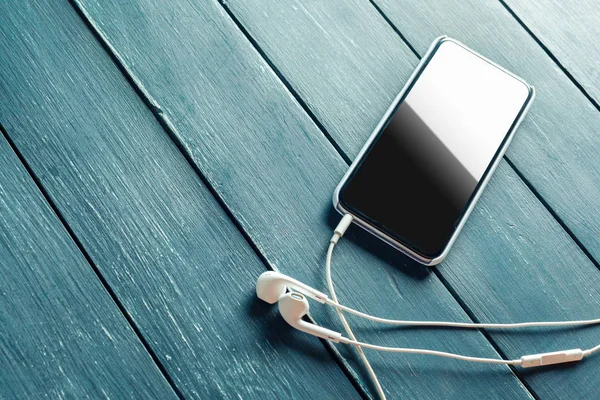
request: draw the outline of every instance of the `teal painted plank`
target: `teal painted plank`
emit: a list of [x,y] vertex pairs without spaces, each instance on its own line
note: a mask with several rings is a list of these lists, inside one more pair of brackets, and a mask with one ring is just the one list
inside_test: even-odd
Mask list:
[[600,44],[598,40],[600,36],[600,4],[595,0],[582,0],[569,2],[554,0],[539,1],[507,0],[504,1],[518,17],[549,50],[596,102],[600,104],[600,70],[598,66],[600,59]]
[[164,399],[177,397],[103,286],[2,135],[0,134],[0,393],[1,399],[30,398],[129,398],[134,397]]
[[[186,397],[211,398],[310,398],[317,389],[323,397],[357,398],[359,394],[318,339],[295,340],[275,311],[254,299],[254,281],[265,267],[101,46],[72,6],[65,2],[30,1],[17,4],[0,3],[0,53],[4,55],[0,72],[0,120],[63,216],[132,319],[181,393]],[[202,60],[215,72],[223,59],[204,54]],[[99,373],[100,379],[129,369],[121,366]],[[65,301],[64,306],[85,309],[85,305]],[[200,97],[213,97],[209,88]]]
[[403,86],[419,61],[368,1],[360,0],[317,2],[305,2],[298,0],[286,0],[275,5],[257,1],[234,1],[226,1],[228,7],[282,74],[335,141],[345,155],[353,159]]
[[421,55],[434,37],[442,33],[459,38],[498,63],[523,77],[536,87],[537,95],[534,105],[508,151],[508,157],[596,260],[600,261],[600,201],[600,169],[596,166],[600,156],[600,143],[598,136],[600,113],[533,39],[498,1],[490,0],[484,4],[480,1],[445,1],[444,12],[440,13],[440,3],[436,1],[415,2],[405,0],[399,1],[381,2],[381,7]]
[[[266,8],[259,2],[228,1],[228,6],[272,62],[329,132],[339,147],[352,157],[358,150],[399,88],[418,62],[398,36],[390,36],[391,29],[382,18],[377,19],[363,1],[346,6],[336,2],[312,3],[303,7],[292,1]],[[438,270],[469,310],[481,321],[593,318],[598,302],[597,269],[519,179],[515,172],[503,161],[486,192],[449,258]],[[444,32],[470,42],[468,17],[453,16],[451,9],[461,10],[459,4],[443,9],[430,4],[431,13],[420,14],[420,4],[398,6],[396,17],[404,22],[415,20],[412,33],[419,40],[417,50],[424,51],[433,39]],[[598,371],[598,366],[591,361],[575,368],[559,368],[543,372],[520,374],[539,395],[550,397],[595,395],[596,388],[593,377]],[[512,333],[506,336],[492,331],[491,336],[506,355],[517,356],[531,352],[591,345],[600,342],[600,334],[592,330],[546,332],[543,338],[527,333]],[[351,121],[342,125],[330,116],[336,113],[347,115],[366,104],[371,108],[371,115],[363,122]],[[354,100],[343,103],[324,100],[332,86],[348,91],[343,98]],[[490,33],[505,20],[492,11],[483,18]],[[528,116],[511,147],[519,150],[524,146],[519,137],[528,134],[532,119]],[[367,91],[372,69],[375,76],[385,80],[386,93],[381,93],[378,87]],[[534,81],[541,93],[534,105],[534,110],[551,88]],[[374,35],[378,46],[369,46],[362,26],[369,26],[368,35]],[[472,23],[476,12],[486,13],[489,8],[478,4],[469,16]],[[446,29],[454,21],[464,22],[464,31]],[[288,29],[286,20],[300,21],[304,28]],[[354,51],[337,52],[340,47],[348,47],[348,43],[357,44]],[[417,33],[417,28],[428,29],[427,35]],[[496,60],[500,55],[483,52]],[[352,65],[362,65],[362,70],[352,69]],[[441,27],[432,29],[433,20]],[[513,66],[512,70],[520,74],[520,69]],[[305,64],[310,54],[311,66]],[[345,86],[334,83],[344,80]],[[367,50],[371,57],[362,56]],[[576,95],[571,86],[570,96]],[[396,59],[386,60],[392,54]]]
[[[317,287],[324,289],[323,259],[333,223],[339,218],[331,210],[331,193],[348,166],[290,95],[278,79],[218,5],[192,5],[185,2],[136,2],[134,6],[110,5],[84,1],[82,5],[97,28],[107,39],[152,100],[159,105],[163,116],[173,123],[173,132],[264,256],[272,265]],[[469,320],[436,276],[393,253],[389,256],[375,243],[353,238],[358,232],[352,232],[336,254],[336,280],[344,299],[360,308],[379,314],[394,315],[401,311],[406,318],[446,318]],[[427,398],[479,398],[483,392],[490,397],[528,397],[528,393],[507,367],[493,367],[420,357],[406,357],[368,352],[390,397]],[[432,331],[407,331],[400,339],[394,330],[377,328],[362,332],[363,339],[390,345],[421,346],[480,355],[497,356],[481,333],[463,331],[449,334]],[[311,311],[320,323],[340,329],[333,313],[313,303]],[[298,332],[288,332],[291,340],[303,343],[311,339]],[[218,68],[205,60],[219,59]],[[354,365],[356,359],[341,347]]]

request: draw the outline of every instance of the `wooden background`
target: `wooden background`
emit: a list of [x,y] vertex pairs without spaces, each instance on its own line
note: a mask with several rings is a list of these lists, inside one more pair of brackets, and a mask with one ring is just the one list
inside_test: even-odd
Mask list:
[[[574,2],[531,0],[303,0],[143,0],[98,2],[93,0],[0,2],[0,398],[7,398],[349,398],[370,397],[374,391],[353,350],[323,342],[290,329],[274,309],[254,298],[254,279],[266,269],[277,269],[325,290],[323,263],[327,243],[338,217],[331,208],[331,192],[433,39],[443,33],[458,39],[534,84],[539,95],[446,262],[435,268],[422,267],[353,228],[335,255],[334,275],[342,302],[380,316],[481,322],[597,318],[600,302],[600,84],[599,6],[592,0]],[[599,398],[600,359],[594,356],[577,365],[530,370],[367,351],[389,398]],[[588,348],[600,342],[600,329],[542,329],[503,333],[491,330],[473,332],[380,327],[352,318],[358,338],[384,345],[428,348],[489,357],[508,357],[574,347]],[[320,324],[341,329],[333,311],[313,304],[311,315]]]

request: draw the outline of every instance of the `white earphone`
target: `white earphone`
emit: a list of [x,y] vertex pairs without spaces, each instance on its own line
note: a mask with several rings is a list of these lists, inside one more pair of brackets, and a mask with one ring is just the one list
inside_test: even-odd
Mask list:
[[[265,272],[259,276],[256,285],[257,297],[270,304],[278,303],[280,313],[286,322],[296,329],[323,339],[355,346],[358,350],[362,360],[369,372],[381,397],[385,396],[376,376],[361,348],[366,348],[381,351],[438,356],[466,361],[497,364],[517,365],[526,368],[579,361],[600,350],[600,345],[586,350],[574,349],[527,355],[511,360],[475,357],[433,350],[424,349],[385,347],[357,341],[341,311],[344,311],[375,322],[393,325],[438,327],[472,329],[488,328],[493,329],[514,329],[530,327],[547,327],[576,326],[600,324],[600,319],[563,321],[506,323],[466,323],[439,321],[419,321],[390,319],[373,316],[338,303],[332,283],[330,270],[332,253],[335,246],[352,222],[352,216],[346,214],[334,231],[329,247],[326,260],[327,282],[333,299],[329,298],[326,294],[286,275],[273,271]],[[351,338],[345,337],[340,333],[303,320],[309,309],[307,296],[319,302],[336,308],[346,331]]]
[[268,271],[261,274],[256,283],[256,293],[258,298],[270,304],[274,304],[282,298],[286,292],[287,287],[295,290],[323,304],[328,300],[328,296],[322,292],[318,291],[303,283],[286,275],[273,271]]
[[[598,324],[600,320],[593,320],[496,324],[459,323],[452,322],[392,320],[374,317],[334,302],[324,294],[292,278],[277,272],[269,271],[262,274],[257,281],[257,296],[263,300],[272,304],[278,302],[279,310],[282,316],[287,323],[296,329],[323,339],[384,351],[432,355],[445,357],[468,361],[500,364],[519,365],[526,368],[531,367],[578,361],[584,357],[600,350],[600,346],[588,350],[574,349],[545,353],[526,355],[519,359],[511,360],[496,359],[473,357],[438,351],[421,349],[395,348],[380,346],[354,341],[344,337],[338,332],[314,324],[301,319],[309,312],[309,304],[305,296],[311,297],[323,303],[374,321],[397,325],[452,327],[475,329],[485,327],[503,329],[546,326],[570,326]],[[288,287],[298,291],[285,292]]]
[[371,315],[340,304],[330,299],[327,295],[300,282],[295,279],[283,274],[273,271],[267,271],[260,275],[257,281],[257,296],[262,300],[272,304],[278,301],[282,298],[288,288],[292,290],[314,299],[319,302],[372,321],[385,324],[392,325],[438,327],[473,329],[514,329],[532,327],[550,327],[591,325],[600,324],[600,319],[535,322],[505,323],[466,323],[439,321],[429,321],[399,320],[376,317]]
[[294,328],[304,332],[321,338],[335,342],[339,342],[342,336],[341,333],[313,324],[302,319],[309,311],[309,305],[307,300],[302,294],[295,292],[288,292],[281,297],[278,302],[278,305],[280,313],[286,322]]

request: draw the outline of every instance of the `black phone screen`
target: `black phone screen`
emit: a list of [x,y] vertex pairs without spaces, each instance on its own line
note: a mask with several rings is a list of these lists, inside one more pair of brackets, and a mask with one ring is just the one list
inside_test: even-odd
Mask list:
[[529,86],[460,45],[450,41],[442,41],[374,140],[340,191],[339,198],[342,206],[418,253],[429,258],[440,256],[466,211],[480,184],[496,158],[513,125],[522,111],[530,94]]

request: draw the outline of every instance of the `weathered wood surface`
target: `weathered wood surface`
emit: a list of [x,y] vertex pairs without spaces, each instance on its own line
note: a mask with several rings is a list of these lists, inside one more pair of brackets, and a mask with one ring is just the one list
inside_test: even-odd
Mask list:
[[[81,5],[95,26],[111,45],[135,78],[174,126],[173,132],[268,261],[274,266],[320,288],[324,288],[323,259],[335,215],[328,221],[331,210],[331,192],[348,166],[289,94],[222,9],[217,6],[199,6],[181,2],[169,2],[168,14],[164,3],[138,2],[134,8],[83,1]],[[339,269],[352,269],[353,273],[337,274],[340,290],[350,302],[378,314],[393,315],[401,309],[407,318],[429,317],[467,320],[467,316],[434,274],[428,274],[426,269],[412,265],[394,253],[387,255],[374,244],[365,249],[349,240],[340,247],[335,262]],[[399,357],[387,354],[370,353],[386,388],[392,396],[432,397],[477,397],[486,390],[491,397],[528,396],[527,392],[505,367],[492,368],[424,357]],[[430,331],[407,332],[401,339],[402,345],[435,348],[494,356],[495,352],[479,332],[442,332]],[[378,329],[377,334],[365,331],[365,339],[390,345],[398,344],[398,336],[393,331]],[[318,321],[328,325],[332,324],[331,313],[313,305],[312,310]],[[219,69],[205,62],[215,54],[223,54]],[[295,340],[302,340],[302,334],[293,333]],[[413,275],[399,274],[399,269]],[[226,52],[217,49],[224,45]]]
[[[576,242],[595,256],[600,255],[597,224],[600,172],[593,165],[599,154],[597,110],[499,2],[375,2],[386,18],[368,1],[284,2],[237,1],[209,2],[160,1],[102,2],[74,0],[70,3],[34,1],[0,5],[0,120],[41,183],[181,395],[188,397],[359,397],[368,381],[351,350],[339,347],[344,357],[328,351],[315,339],[289,329],[273,310],[253,298],[254,279],[267,267],[279,269],[324,290],[323,256],[337,216],[330,206],[331,192],[354,156],[419,60],[385,19],[389,19],[420,55],[439,34],[453,35],[532,82],[539,91],[534,108],[517,135],[508,156],[517,170],[503,162],[446,262],[431,273],[353,228],[335,252],[334,274],[343,302],[382,316],[421,319],[507,321],[595,317],[600,299],[599,271]],[[390,397],[445,398],[599,397],[595,382],[599,370],[595,358],[576,366],[526,371],[423,357],[368,353]],[[594,345],[600,341],[599,329],[545,330],[542,339],[534,331],[509,333],[375,328],[352,318],[359,338],[381,344],[432,348],[475,355],[517,357],[525,353]],[[133,353],[142,361],[152,360],[123,322],[113,324],[124,338],[122,359]],[[98,384],[86,392],[84,384],[66,394],[85,395],[120,383],[99,363]],[[341,329],[333,312],[313,303],[311,311],[319,323]],[[130,376],[118,395],[125,395],[141,385]],[[64,374],[87,384],[86,370]],[[45,385],[33,379],[28,389],[45,393]],[[63,375],[41,376],[61,388]],[[140,362],[140,380],[153,369]],[[44,243],[40,232],[30,238],[38,246]],[[7,394],[27,394],[15,384]],[[54,311],[59,318],[69,318],[60,307]],[[109,354],[93,355],[118,364]],[[155,383],[163,391],[166,382],[160,376]],[[84,272],[96,279],[90,265]]]
[[[68,398],[101,397],[122,398],[135,396],[160,399],[176,398],[175,394],[116,305],[34,183],[2,134],[0,135],[0,398]],[[6,33],[1,25],[0,34]]]
[[[337,2],[301,4],[297,2],[279,2],[275,5],[258,2],[229,1],[226,5],[275,67],[324,127],[342,151],[352,157],[358,150],[399,88],[412,71],[418,60],[384,22],[378,23],[368,8],[360,8],[363,2],[352,2],[348,8]],[[591,318],[598,307],[598,270],[508,166],[504,163],[490,185],[494,195],[485,194],[478,211],[490,216],[469,221],[465,234],[470,240],[460,239],[451,257],[438,271],[471,313],[478,319],[487,321],[502,320],[573,319],[575,309]],[[495,48],[503,45],[500,37],[477,47],[482,34],[469,36],[468,14],[472,22],[477,12],[486,12],[482,29],[502,26],[508,36],[508,25],[518,32],[520,27],[502,7],[483,7],[461,8],[458,3],[443,12],[432,3],[430,13],[420,16],[421,2],[390,9],[390,14],[410,27],[409,32],[420,40],[416,48],[422,54],[436,36],[445,33],[463,39],[494,59],[529,78],[534,62],[524,65],[504,63],[511,54],[518,59],[525,56],[513,49],[504,48],[504,58]],[[549,332],[543,341],[530,333],[490,334],[504,354],[516,356],[532,351],[569,347],[582,341],[589,346],[600,341],[600,332],[593,330]],[[585,368],[568,370],[558,369],[546,374],[526,374],[522,376],[540,396],[559,396],[569,393],[573,396],[594,395],[597,390],[592,376],[599,370],[594,364],[586,364]],[[533,108],[539,111],[532,118],[555,118],[558,108],[554,98],[549,99],[557,79],[568,96],[579,99],[584,109],[592,109],[576,88],[558,71],[545,79],[531,78],[539,93]],[[593,201],[597,188],[588,184],[599,172],[591,163],[585,166],[570,166],[568,172],[584,175],[580,182],[591,206],[590,215],[597,215]],[[530,152],[537,157],[563,150],[515,139],[511,148],[512,153]],[[371,116],[361,121],[352,118],[352,110],[360,110],[365,115],[364,107],[372,107]],[[554,71],[550,59],[538,51],[538,62],[547,70]],[[531,123],[529,118],[517,135],[530,135]],[[579,125],[597,117],[592,110]],[[407,15],[420,15],[413,24],[407,23]],[[290,29],[288,21],[295,21],[302,28]],[[445,23],[444,15],[455,21],[458,26]],[[426,19],[438,23],[435,30],[426,23]],[[335,115],[349,116],[345,122],[336,119]],[[557,193],[561,190],[554,186],[545,188]],[[366,32],[362,29],[365,19],[370,29]],[[498,295],[490,302],[490,290]],[[573,292],[587,293],[585,296],[572,296]],[[563,118],[575,118],[560,111]],[[566,390],[561,382],[571,382]],[[332,92],[336,94],[331,100],[326,96]],[[450,9],[460,10],[455,17]],[[530,274],[532,264],[537,273]],[[353,270],[353,276],[359,276],[360,272]],[[570,114],[578,112],[569,107]],[[532,303],[524,309],[525,302]]]
[[[0,120],[102,275],[134,321],[180,393],[187,397],[308,398],[318,389],[323,398],[356,398],[359,394],[318,340],[294,335],[273,310],[258,302],[253,295],[255,278],[266,268],[245,240],[71,5],[65,2],[33,1],[0,4],[2,64],[0,71]],[[146,382],[142,363],[148,354],[135,355],[137,347],[126,348],[129,331],[118,325],[106,310],[101,316],[90,305],[98,281],[90,269],[78,273],[65,254],[50,258],[45,263],[47,274],[68,274],[62,283],[58,277],[38,283],[40,300],[47,298],[59,307],[46,342],[30,341],[31,351],[44,352],[44,345],[58,350],[70,340],[83,357],[71,359],[48,349],[48,357],[64,357],[64,366],[48,361],[48,371],[29,379],[39,395],[53,395],[44,382],[57,375],[80,385],[83,379],[89,388],[80,397],[105,389],[116,397],[127,397],[127,391],[136,390],[139,397],[148,397],[144,391],[155,387],[155,395],[162,398],[159,375],[154,386]],[[217,46],[214,53],[201,56],[208,69],[217,71],[226,54]],[[111,344],[102,331],[103,323],[115,338],[112,346],[123,355],[102,350],[100,344]],[[33,317],[48,310],[33,298],[28,305]],[[208,86],[200,97],[211,96],[216,103],[218,99]],[[44,239],[33,233],[30,242],[44,244]],[[31,272],[25,269],[7,277],[13,279]],[[15,364],[32,362],[28,356],[19,357]],[[70,323],[69,315],[89,313]],[[46,331],[43,325],[31,335],[43,335]],[[42,259],[47,255],[33,248],[31,252]],[[10,337],[24,333],[11,327]],[[26,396],[16,384],[9,389]],[[77,327],[78,322],[87,322],[89,326]],[[76,290],[76,295],[68,295],[68,289]],[[85,371],[97,373],[89,378]],[[122,365],[129,357],[131,365]],[[86,370],[85,359],[91,364]]]
[[538,39],[548,50],[596,102],[596,104],[600,103],[600,43],[598,39],[600,35],[600,4],[595,0],[579,0],[575,2],[568,2],[557,0],[504,0],[507,6]]

